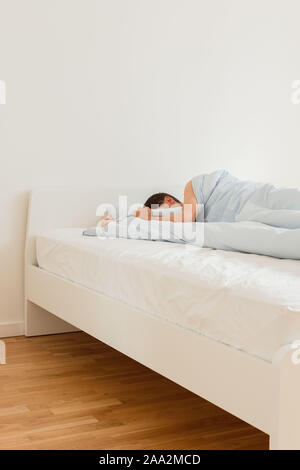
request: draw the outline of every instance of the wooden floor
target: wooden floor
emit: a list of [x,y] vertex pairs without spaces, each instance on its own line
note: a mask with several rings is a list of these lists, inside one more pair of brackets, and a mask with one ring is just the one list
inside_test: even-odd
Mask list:
[[0,449],[192,449],[267,449],[268,437],[245,423],[89,336],[81,332],[30,338],[20,337],[6,339],[7,351],[7,365],[0,365]]

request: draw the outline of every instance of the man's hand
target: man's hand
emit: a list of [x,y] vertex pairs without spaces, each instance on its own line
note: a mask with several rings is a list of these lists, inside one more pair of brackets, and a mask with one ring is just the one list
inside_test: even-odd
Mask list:
[[102,218],[100,224],[101,227],[105,227],[107,225],[112,221],[115,219],[112,218],[107,216],[107,217]]
[[147,207],[141,207],[139,208],[138,208],[135,214],[135,217],[142,218],[140,219],[146,220],[150,220],[151,218],[151,209]]

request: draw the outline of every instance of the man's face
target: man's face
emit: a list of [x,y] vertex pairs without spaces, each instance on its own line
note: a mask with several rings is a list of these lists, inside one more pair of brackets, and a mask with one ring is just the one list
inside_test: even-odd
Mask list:
[[182,204],[176,201],[170,196],[165,196],[164,201],[164,203],[159,206],[162,208],[171,208],[175,207],[182,206]]

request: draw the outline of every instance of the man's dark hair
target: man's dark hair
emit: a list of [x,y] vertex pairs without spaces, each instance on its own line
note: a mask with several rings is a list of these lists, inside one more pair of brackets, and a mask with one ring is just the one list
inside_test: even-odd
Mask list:
[[151,210],[151,207],[152,205],[159,206],[164,203],[164,200],[166,196],[172,197],[176,202],[181,203],[177,198],[167,193],[159,192],[161,193],[158,193],[154,194],[147,199],[144,205],[145,207],[149,207]]

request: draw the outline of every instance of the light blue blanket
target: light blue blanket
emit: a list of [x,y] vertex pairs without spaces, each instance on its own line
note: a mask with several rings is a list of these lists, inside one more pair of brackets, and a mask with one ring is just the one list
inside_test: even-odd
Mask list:
[[226,170],[221,170],[208,174],[199,175],[192,179],[193,188],[198,204],[204,206],[204,221],[200,214],[196,221],[217,222],[234,222],[237,216],[245,207],[248,202],[260,207],[272,210],[296,210],[300,211],[300,190],[296,188],[278,188],[268,183],[258,183],[250,181],[242,181],[231,175]]
[[118,222],[112,222],[104,228],[93,228],[86,230],[83,234],[87,236],[95,236],[113,238],[124,238],[181,243],[188,243],[202,247],[271,256],[279,258],[300,259],[300,229],[287,229],[275,227],[258,222],[217,222],[177,223],[152,221],[150,222],[132,217]]
[[254,254],[271,256],[279,258],[300,260],[300,229],[287,229],[275,227],[258,222],[236,222],[232,223],[226,222],[217,222],[215,223],[206,223],[204,230],[204,246],[216,249],[235,251]]
[[241,211],[236,217],[236,222],[243,221],[249,221],[258,222],[272,226],[281,228],[294,229],[300,229],[300,210],[278,209],[270,209],[263,207],[258,206],[250,202],[247,202]]

